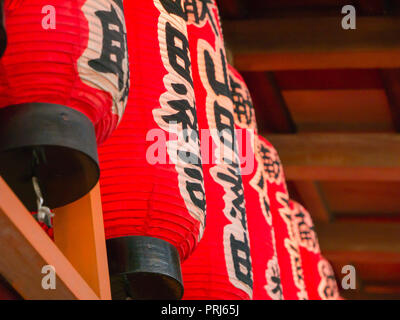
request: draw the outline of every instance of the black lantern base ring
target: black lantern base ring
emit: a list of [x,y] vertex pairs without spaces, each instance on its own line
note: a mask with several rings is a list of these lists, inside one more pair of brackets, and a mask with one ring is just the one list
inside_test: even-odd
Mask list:
[[37,177],[44,200],[44,205],[53,208],[63,206],[80,198],[89,192],[98,181],[100,172],[98,163],[96,137],[94,127],[90,120],[82,112],[60,105],[45,103],[27,103],[0,108],[0,174],[24,204],[30,212],[37,209],[36,195],[33,188],[32,177]]
[[116,300],[126,299],[141,300],[177,300],[182,298],[183,294],[183,285],[179,255],[177,249],[169,243],[163,240],[151,237],[139,236],[126,236],[107,240],[107,248],[108,260],[111,282],[112,298]]

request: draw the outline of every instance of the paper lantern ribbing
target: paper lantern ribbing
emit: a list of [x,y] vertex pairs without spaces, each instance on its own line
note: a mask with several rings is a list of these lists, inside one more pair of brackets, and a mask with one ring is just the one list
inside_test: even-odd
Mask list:
[[5,29],[4,12],[4,5],[3,0],[0,0],[0,58],[2,57],[6,48],[7,42],[7,37]]
[[273,146],[264,138],[259,135],[260,147],[259,151],[264,165],[264,171],[266,175],[267,187],[270,203],[270,208],[272,217],[277,253],[277,257],[280,270],[283,293],[283,299],[288,300],[306,299],[308,298],[304,280],[301,258],[298,245],[295,236],[292,223],[292,213],[289,203],[289,198],[282,165],[277,152]]
[[96,139],[99,144],[106,139],[116,127],[124,112],[129,88],[128,62],[125,25],[122,1],[112,0],[78,0],[74,1],[56,0],[50,2],[43,0],[29,0],[23,1],[5,0],[4,5],[8,43],[6,51],[0,62],[0,173],[31,212],[37,209],[37,198],[32,182],[33,177],[37,178],[46,205],[51,208],[61,206],[82,197],[97,183],[99,176]]
[[193,1],[191,6],[185,6],[181,11],[188,24],[188,34],[193,68],[193,76],[196,99],[198,120],[201,131],[202,147],[205,186],[207,201],[207,225],[204,236],[194,254],[182,265],[185,288],[184,299],[252,299],[253,276],[250,253],[250,246],[242,181],[233,113],[233,105],[228,76],[226,58],[218,11],[215,1]]
[[118,299],[130,296],[135,299],[180,299],[183,293],[180,265],[191,253],[202,236],[205,225],[205,209],[206,205],[194,92],[185,20],[179,16],[179,5],[175,2],[156,0],[152,1],[126,1],[124,7],[127,20],[127,35],[130,60],[132,88],[123,120],[114,134],[98,151],[102,173],[100,178],[109,265],[112,282],[113,298]]
[[299,246],[303,266],[304,278],[305,283],[309,299],[314,300],[335,300],[339,299],[339,293],[338,288],[333,270],[330,264],[321,254],[317,236],[311,216],[305,208],[295,201],[291,200],[290,205],[292,212],[294,231],[295,236]]
[[253,297],[254,300],[277,300],[282,299],[282,287],[280,281],[280,272],[277,258],[275,242],[272,224],[272,219],[263,162],[260,156],[255,113],[253,105],[249,91],[241,75],[231,66],[229,66],[229,73],[234,109],[235,124],[239,127],[238,133],[240,137],[239,150],[242,166],[241,170],[244,189],[244,195],[246,202],[246,208],[249,232],[250,232],[251,255],[253,267],[254,280]]

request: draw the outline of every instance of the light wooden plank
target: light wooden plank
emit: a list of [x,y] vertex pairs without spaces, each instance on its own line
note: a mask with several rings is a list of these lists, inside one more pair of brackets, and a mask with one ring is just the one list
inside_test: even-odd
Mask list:
[[76,269],[101,299],[111,299],[110,284],[105,240],[102,209],[101,204],[100,187],[97,185],[92,191],[79,200],[64,207],[55,210],[54,227],[55,242],[60,249]]
[[[377,284],[379,283],[388,285],[397,283],[400,284],[400,263],[399,254],[395,252],[392,253],[388,252],[353,251],[352,251],[324,251],[324,256],[331,262],[336,274],[340,278],[343,276],[342,271],[343,266],[349,265],[355,266],[357,278],[366,284]],[[398,292],[400,298],[400,291],[399,293]]]
[[386,94],[388,98],[390,109],[392,116],[392,120],[397,132],[400,132],[400,69],[389,69],[385,70],[381,70],[381,77],[385,88]]
[[395,17],[357,17],[357,30],[344,30],[341,26],[342,15],[338,14],[337,17],[298,17],[232,21],[223,21],[225,38],[234,52],[235,58],[235,65],[239,70],[254,71],[292,70],[301,69],[375,68],[395,68],[400,67],[400,40],[398,36],[400,32],[400,20]]
[[269,134],[265,136],[276,148],[281,158],[287,179],[292,180],[327,180],[346,181],[350,180],[367,181],[400,181],[400,134],[373,133],[357,134],[305,134],[279,135]]
[[366,284],[364,287],[364,292],[368,294],[391,295],[396,295],[397,299],[396,300],[400,298],[400,284],[391,284],[383,283],[381,284]]
[[297,126],[300,132],[383,132],[394,131],[393,123],[387,98],[384,90],[377,89],[359,90],[295,90],[283,91],[282,94]]
[[317,223],[315,224],[321,248],[325,252],[333,251],[364,252],[375,253],[377,258],[379,258],[380,253],[395,253],[400,254],[400,223],[344,223],[338,222],[336,223]]
[[[4,181],[0,177],[0,273],[15,289],[24,299],[80,299],[98,300],[97,296],[53,242],[41,228]],[[55,290],[44,290],[42,287],[42,280],[45,275],[41,273],[44,265],[50,265],[54,267],[57,275]]]
[[336,217],[348,217],[350,214],[354,219],[358,216],[362,219],[368,217],[391,217],[392,219],[397,216],[400,221],[400,182],[392,181],[376,181],[372,182],[368,181],[321,181],[320,186],[329,207]]

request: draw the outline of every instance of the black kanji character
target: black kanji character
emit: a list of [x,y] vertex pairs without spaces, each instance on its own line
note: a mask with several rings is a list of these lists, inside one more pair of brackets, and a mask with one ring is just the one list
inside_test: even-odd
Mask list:
[[[213,15],[210,10],[209,5],[213,5],[213,1],[211,0],[184,0],[184,9],[187,17],[187,21],[189,19],[189,15],[193,15],[195,24],[199,24],[203,21],[208,17],[213,29],[215,34],[219,36],[218,30]],[[198,5],[201,4],[200,6]]]
[[306,216],[301,210],[295,214],[295,218],[298,220],[297,223],[298,228],[299,232],[300,241],[305,242],[307,247],[316,248],[318,244],[318,242],[314,226],[307,223],[305,218]]
[[235,81],[232,77],[230,77],[231,85],[232,90],[231,90],[234,107],[234,111],[237,116],[239,122],[246,125],[250,125],[253,117],[254,110],[252,102],[249,93],[246,89],[246,96],[245,98],[239,89],[243,89],[239,83]]
[[233,262],[234,266],[235,274],[238,280],[246,284],[251,288],[253,288],[252,267],[250,257],[250,248],[246,236],[244,236],[244,241],[236,239],[232,233],[230,239],[231,249]]
[[273,159],[272,155],[270,150],[264,146],[261,146],[260,150],[264,166],[265,171],[268,175],[268,176],[274,180],[276,180],[279,178],[281,171],[281,164],[278,158]]
[[169,62],[173,69],[182,77],[193,86],[191,74],[191,63],[189,53],[189,45],[188,40],[184,34],[167,22],[165,27],[167,48]]
[[276,299],[282,300],[283,298],[283,291],[281,281],[279,266],[278,267],[277,263],[273,263],[272,268],[272,274],[270,277],[271,282],[274,284],[273,289],[270,291],[278,298]]
[[224,80],[224,82],[217,81],[216,74],[215,64],[211,54],[206,49],[204,52],[204,56],[206,68],[207,77],[211,87],[216,95],[222,95],[231,98],[231,94],[228,81],[227,69],[226,62],[226,58],[223,50],[220,48],[220,60],[222,65]]
[[90,67],[99,72],[104,73],[112,73],[118,76],[118,85],[119,91],[123,90],[123,94],[121,100],[122,102],[127,97],[129,90],[129,76],[126,77],[123,65],[124,61],[128,59],[127,55],[126,40],[126,34],[124,28],[124,24],[119,17],[113,6],[112,6],[110,11],[98,11],[94,14],[101,20],[103,35],[103,40],[101,54],[100,58],[91,60],[88,63]]

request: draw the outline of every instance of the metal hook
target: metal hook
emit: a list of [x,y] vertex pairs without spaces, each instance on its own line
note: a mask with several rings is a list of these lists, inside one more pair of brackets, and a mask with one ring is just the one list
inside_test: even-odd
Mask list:
[[35,217],[38,221],[44,223],[51,229],[52,225],[51,218],[54,217],[54,213],[51,212],[49,208],[43,205],[44,201],[39,185],[38,179],[34,176],[32,179],[33,186],[37,199],[37,214]]

